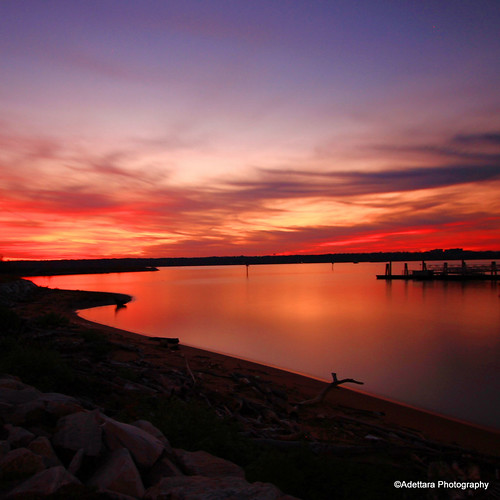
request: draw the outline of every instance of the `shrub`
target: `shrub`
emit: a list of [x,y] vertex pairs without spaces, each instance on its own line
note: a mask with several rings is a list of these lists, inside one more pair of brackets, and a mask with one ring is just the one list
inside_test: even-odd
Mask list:
[[4,305],[0,304],[0,325],[2,333],[20,333],[24,330],[25,322],[15,311],[8,307]]
[[55,328],[69,325],[69,320],[64,316],[60,314],[54,312],[50,312],[45,314],[34,319],[34,323],[37,327],[46,329]]
[[19,376],[26,383],[34,386],[43,391],[56,391],[60,392],[69,391],[73,388],[76,378],[74,373],[66,362],[57,351],[45,348],[41,348],[31,345],[17,343],[12,340],[2,342],[0,346],[0,371]]

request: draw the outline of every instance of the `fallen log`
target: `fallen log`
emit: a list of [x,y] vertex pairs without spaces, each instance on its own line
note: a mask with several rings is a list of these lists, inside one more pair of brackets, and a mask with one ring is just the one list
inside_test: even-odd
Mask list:
[[342,379],[338,381],[336,373],[332,372],[332,376],[333,380],[329,385],[325,387],[317,397],[297,403],[297,406],[301,406],[312,405],[320,402],[324,399],[326,395],[331,389],[336,388],[342,384],[347,383],[353,383],[363,385],[364,383],[351,378]]

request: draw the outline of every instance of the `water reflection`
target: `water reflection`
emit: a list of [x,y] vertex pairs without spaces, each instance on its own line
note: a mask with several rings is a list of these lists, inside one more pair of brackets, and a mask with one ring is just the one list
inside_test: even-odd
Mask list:
[[[133,273],[63,277],[53,277],[49,282],[52,287],[110,291],[131,294],[137,299],[118,311],[114,306],[85,311],[82,315],[89,319],[153,336],[179,337],[183,343],[242,357],[327,379],[332,371],[364,381],[367,391],[462,418],[495,426],[500,422],[500,404],[497,396],[500,391],[500,310],[497,284],[488,283],[380,281],[374,277],[383,270],[384,264],[337,264],[274,265],[250,266],[247,273],[247,266],[190,268],[166,268],[156,273]],[[33,281],[46,286],[42,277]]]

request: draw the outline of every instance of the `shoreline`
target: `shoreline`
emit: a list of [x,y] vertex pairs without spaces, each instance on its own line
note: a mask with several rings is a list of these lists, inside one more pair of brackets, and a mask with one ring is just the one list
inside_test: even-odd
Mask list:
[[[391,428],[395,426],[418,432],[427,439],[447,446],[468,448],[490,455],[500,457],[500,430],[451,417],[349,387],[339,387],[329,393],[324,402],[315,407],[318,412],[329,406],[335,405],[357,413],[365,413],[377,416],[382,422],[375,424]],[[193,371],[200,367],[193,361],[197,358],[210,359],[210,363],[223,363],[226,372],[235,367],[259,373],[274,382],[287,387],[291,392],[296,391],[304,400],[315,396],[330,384],[327,381],[277,367],[267,365],[250,360],[182,344],[182,338],[180,346]],[[155,348],[159,345],[155,337],[150,337],[87,320],[78,315],[77,310],[92,308],[97,305],[87,305],[82,307],[66,309],[66,313],[71,315],[74,320],[112,337],[118,337],[145,348]],[[91,294],[98,293],[108,294],[105,292],[87,292]],[[159,356],[164,361],[164,357]]]
[[[89,321],[78,315],[75,311],[105,305],[122,306],[133,298],[128,295],[115,293],[74,291],[36,287],[36,298],[21,302],[19,309],[25,317],[54,313],[65,316],[76,331],[86,330],[104,338],[115,347],[108,364],[116,367],[139,361],[161,378],[161,373],[169,369],[188,371],[197,391],[201,391],[204,397],[216,397],[222,400],[229,413],[234,413],[235,400],[240,398],[239,391],[243,390],[242,383],[250,387],[254,393],[264,385],[269,385],[273,391],[284,393],[288,413],[295,415],[299,403],[316,397],[328,386],[328,382],[278,368],[231,356],[184,345],[166,345],[159,337],[150,337]],[[431,412],[343,386],[331,390],[321,402],[310,406],[300,406],[298,418],[289,434],[283,440],[301,439],[305,437],[317,441],[322,439],[323,427],[343,422],[336,431],[338,440],[342,445],[357,446],[364,445],[371,440],[398,447],[398,441],[409,436],[427,446],[440,447],[463,452],[475,452],[493,457],[500,457],[500,431]],[[255,402],[255,393],[244,400],[277,414],[277,408],[264,406],[270,404],[267,400]],[[254,428],[248,424],[254,434],[259,434],[259,429]],[[235,382],[236,375],[242,379]],[[77,363],[78,356],[72,355]],[[278,420],[285,420],[278,414]]]
[[[463,484],[483,480],[500,492],[500,433],[430,413],[345,387],[313,378],[246,360],[181,344],[178,339],[150,337],[93,322],[78,316],[76,311],[102,305],[114,305],[119,309],[132,299],[128,294],[54,289],[37,286],[25,279],[8,283],[0,283],[0,312],[7,328],[0,353],[1,372],[46,393],[59,393],[58,398],[74,397],[85,411],[97,411],[124,424],[147,420],[161,431],[174,448],[219,457],[241,467],[248,483],[271,483],[287,494],[306,500],[329,499],[334,491],[341,498],[372,498],[375,491],[383,498],[400,498],[393,486],[399,480],[423,482],[443,480]],[[54,432],[56,421],[47,421],[48,431]],[[4,433],[15,421],[4,420]]]

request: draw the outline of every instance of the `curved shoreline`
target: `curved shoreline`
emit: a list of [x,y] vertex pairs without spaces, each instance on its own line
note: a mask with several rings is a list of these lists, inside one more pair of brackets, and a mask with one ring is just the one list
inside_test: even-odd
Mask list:
[[[238,358],[189,346],[181,345],[179,351],[161,347],[158,339],[92,322],[79,316],[75,311],[103,305],[122,306],[132,298],[128,295],[103,292],[89,292],[40,288],[45,291],[32,301],[24,303],[22,308],[27,316],[53,312],[66,316],[74,327],[89,330],[101,335],[118,347],[113,354],[112,364],[122,363],[134,358],[133,352],[141,351],[141,357],[151,370],[161,371],[167,369],[184,370],[188,367],[193,378],[200,381],[198,388],[202,387],[209,394],[218,394],[230,402],[235,402],[235,381],[230,381],[231,375],[245,373],[285,393],[291,406],[299,402],[314,398],[325,388],[328,383],[296,373]],[[341,440],[342,445],[356,446],[366,442],[365,437],[372,434],[387,435],[412,436],[426,445],[447,447],[451,450],[466,451],[471,450],[494,457],[500,457],[500,431],[457,420],[375,396],[342,387],[329,392],[322,402],[310,407],[301,407],[298,426],[302,435],[318,440],[324,423],[343,422],[353,427],[355,436],[351,438],[343,436]]]
[[[500,456],[500,431],[423,409],[347,387],[339,387],[326,398],[327,402],[351,409],[355,412],[367,412],[376,414],[383,419],[382,425],[386,425],[390,428],[394,425],[423,433],[427,438],[448,445],[475,449],[480,452]],[[324,389],[329,382],[302,374],[259,363],[246,359],[181,344],[187,358],[193,358],[200,356],[211,359],[214,363],[224,363],[227,371],[236,366],[262,373],[275,382],[297,390],[306,399],[313,397]],[[70,311],[78,320],[108,335],[119,337],[133,343],[137,343],[143,347],[152,342],[154,349],[157,345],[154,338],[87,320],[78,315],[75,308]],[[79,309],[86,309],[96,306],[90,305]],[[320,412],[321,405],[317,405]]]

